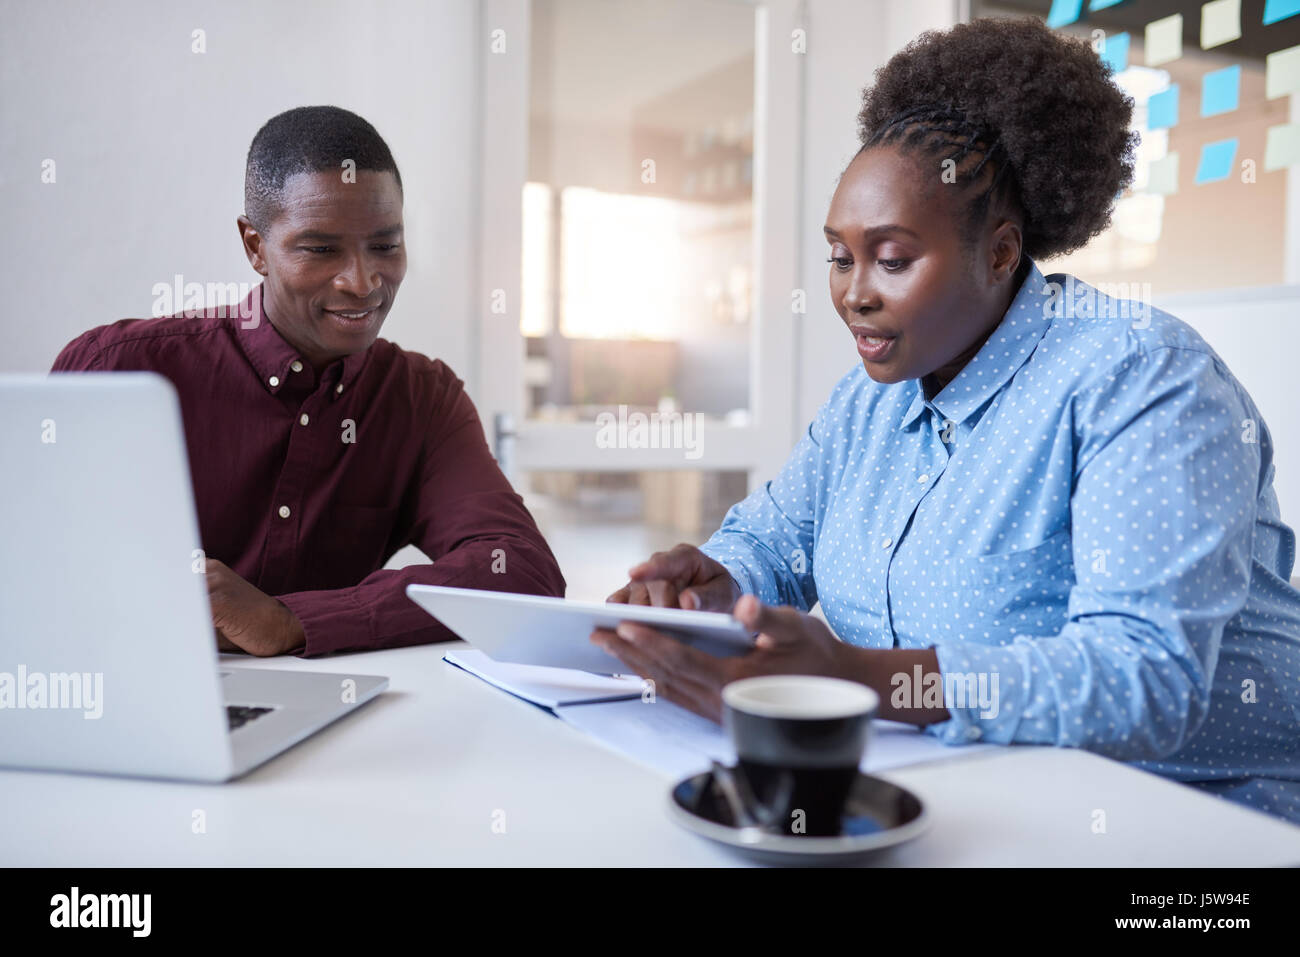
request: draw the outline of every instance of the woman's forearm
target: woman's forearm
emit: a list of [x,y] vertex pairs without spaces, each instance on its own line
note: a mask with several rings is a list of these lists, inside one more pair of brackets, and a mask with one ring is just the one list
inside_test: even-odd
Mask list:
[[[935,649],[885,649],[853,648],[847,657],[849,672],[845,677],[868,685],[881,697],[878,717],[922,726],[948,720],[951,716],[943,703],[942,678]],[[933,706],[937,695],[938,707]],[[931,706],[925,707],[928,698]]]

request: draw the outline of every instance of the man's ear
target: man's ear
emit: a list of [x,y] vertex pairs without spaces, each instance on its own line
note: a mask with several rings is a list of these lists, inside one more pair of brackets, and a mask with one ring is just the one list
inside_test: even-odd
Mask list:
[[1009,280],[1013,277],[1021,261],[1023,245],[1021,229],[1016,223],[1009,220],[1003,220],[995,229],[990,242],[990,277],[992,284],[997,285]]
[[265,238],[251,222],[246,215],[240,215],[237,219],[237,225],[244,250],[252,268],[261,275],[266,276],[269,271],[262,250]]

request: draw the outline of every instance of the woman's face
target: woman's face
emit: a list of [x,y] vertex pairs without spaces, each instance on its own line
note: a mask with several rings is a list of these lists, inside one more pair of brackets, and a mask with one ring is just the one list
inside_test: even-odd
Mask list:
[[964,203],[971,195],[959,185],[943,183],[938,159],[929,182],[924,172],[929,159],[920,154],[903,154],[890,146],[861,151],[844,172],[831,203],[824,232],[830,245],[830,291],[836,311],[852,333],[867,373],[878,383],[893,383],[934,374],[942,387],[974,356],[1000,321],[1015,291],[1007,283],[1019,259],[1019,229],[1009,222],[987,231],[972,244],[963,238]]

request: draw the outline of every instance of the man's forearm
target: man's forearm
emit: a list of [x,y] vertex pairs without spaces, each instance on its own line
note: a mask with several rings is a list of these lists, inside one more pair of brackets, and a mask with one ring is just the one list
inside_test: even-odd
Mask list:
[[406,586],[413,583],[554,596],[563,596],[565,580],[546,546],[507,538],[468,543],[431,563],[374,572],[356,586],[342,589],[300,592],[278,596],[300,622],[305,632],[305,646],[294,653],[309,657],[330,653],[394,648],[454,639],[453,633],[409,599],[405,593]]

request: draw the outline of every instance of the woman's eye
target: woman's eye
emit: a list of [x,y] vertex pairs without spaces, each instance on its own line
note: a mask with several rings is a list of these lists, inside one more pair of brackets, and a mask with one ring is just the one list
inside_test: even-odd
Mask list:
[[897,259],[878,259],[877,263],[883,267],[888,272],[898,272],[907,266],[907,260]]
[[852,259],[847,257],[831,257],[826,261],[829,263],[833,263],[839,270],[846,270],[852,267]]

